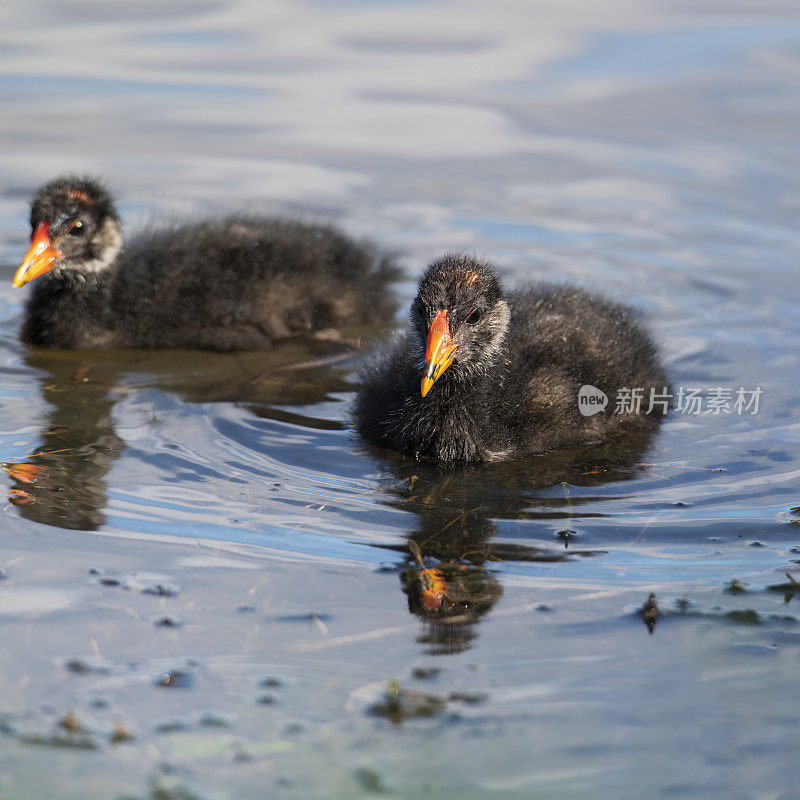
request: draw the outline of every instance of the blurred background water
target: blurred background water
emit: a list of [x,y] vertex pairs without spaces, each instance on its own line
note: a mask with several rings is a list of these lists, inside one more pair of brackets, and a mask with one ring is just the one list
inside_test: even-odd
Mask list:
[[[112,2],[6,2],[0,40],[0,451],[10,496],[0,524],[0,609],[5,641],[0,666],[0,797],[483,797],[796,797],[799,790],[796,678],[800,654],[793,580],[799,558],[797,412],[800,117],[800,8],[789,2],[498,2],[491,4],[344,1]],[[397,253],[408,277],[397,289],[406,308],[422,266],[446,250],[467,250],[495,259],[511,285],[547,277],[602,290],[646,313],[676,386],[763,389],[758,414],[672,414],[655,438],[557,459],[447,474],[366,447],[352,431],[348,409],[362,350],[290,341],[269,354],[49,353],[17,342],[24,292],[9,281],[28,244],[28,202],[37,185],[65,171],[99,174],[115,192],[128,232],[169,220],[241,211],[330,220]],[[392,681],[445,699],[445,711],[398,725],[367,713]],[[420,604],[419,565],[412,539],[426,567],[445,564],[466,615],[433,616]],[[637,613],[652,591],[661,611],[651,636]],[[190,686],[173,690],[152,681],[180,669]],[[14,464],[32,463],[40,470],[30,483]]]

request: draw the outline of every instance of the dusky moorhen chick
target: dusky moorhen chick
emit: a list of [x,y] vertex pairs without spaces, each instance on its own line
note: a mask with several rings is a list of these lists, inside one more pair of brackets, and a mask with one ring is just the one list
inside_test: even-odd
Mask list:
[[[360,434],[404,454],[444,463],[507,460],[598,443],[625,431],[655,428],[666,411],[666,400],[650,409],[651,389],[657,399],[668,392],[668,383],[653,342],[628,308],[574,287],[542,284],[519,292],[506,292],[492,264],[467,255],[448,255],[431,264],[420,279],[418,293],[411,306],[408,332],[395,348],[365,370],[354,408]],[[586,384],[607,394],[608,402],[603,411],[586,416],[579,411],[578,392]],[[640,389],[643,399],[639,413],[617,413],[618,398],[624,403],[624,390]]]
[[390,256],[380,256],[370,244],[353,241],[332,226],[244,216],[229,217],[144,234],[123,247],[120,219],[108,192],[98,181],[80,177],[62,177],[38,189],[31,207],[32,244],[13,280],[16,287],[35,279],[27,304],[21,338],[32,344],[58,348],[185,348],[227,351],[269,348],[277,339],[313,333],[352,323],[372,323],[390,319],[394,306],[386,285],[398,276]]

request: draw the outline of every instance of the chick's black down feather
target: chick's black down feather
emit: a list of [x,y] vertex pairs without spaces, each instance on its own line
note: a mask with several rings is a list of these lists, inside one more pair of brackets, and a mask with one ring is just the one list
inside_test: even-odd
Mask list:
[[[626,431],[653,429],[660,422],[665,408],[658,402],[668,390],[668,382],[653,343],[630,309],[575,287],[543,284],[516,292],[506,292],[491,264],[464,255],[449,255],[432,264],[420,279],[418,294],[412,304],[408,331],[395,348],[364,369],[354,410],[360,434],[402,453],[443,463],[504,460],[546,453],[562,448],[592,445]],[[421,390],[431,326],[445,311],[450,337],[456,348],[453,363],[442,372],[424,397]],[[602,412],[584,416],[578,409],[579,388],[587,384],[606,393],[609,402]],[[625,389],[641,389],[640,413],[631,412]],[[656,402],[649,414],[651,389]],[[618,400],[628,411],[618,414]]]
[[140,235],[123,248],[118,215],[106,190],[93,179],[69,177],[54,181],[39,190],[32,205],[31,222],[34,237],[43,230],[57,257],[49,271],[34,281],[21,334],[23,340],[41,346],[67,348],[191,348],[224,351],[268,348],[280,338],[313,333],[348,324],[390,321],[395,306],[387,285],[399,275],[391,257],[379,254],[371,244],[352,240],[332,226],[244,216],[180,226]]

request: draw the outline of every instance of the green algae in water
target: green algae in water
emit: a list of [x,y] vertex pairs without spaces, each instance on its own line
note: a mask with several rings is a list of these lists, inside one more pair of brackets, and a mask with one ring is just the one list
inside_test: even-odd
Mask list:
[[395,724],[399,724],[407,719],[418,717],[429,717],[434,716],[446,708],[446,701],[441,697],[428,693],[404,689],[393,679],[389,684],[383,699],[376,703],[368,709],[369,713],[375,716],[385,717]]
[[93,750],[98,748],[98,742],[92,737],[85,734],[68,734],[54,734],[50,735],[36,734],[27,735],[20,737],[20,741],[25,744],[40,746],[48,746],[64,748],[72,748],[86,750]]
[[751,625],[760,625],[763,621],[759,614],[753,609],[744,609],[740,610],[735,610],[724,613],[725,618],[735,622]]

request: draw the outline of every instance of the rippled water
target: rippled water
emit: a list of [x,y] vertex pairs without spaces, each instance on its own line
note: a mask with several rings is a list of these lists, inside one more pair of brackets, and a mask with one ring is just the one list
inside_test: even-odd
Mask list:
[[[358,797],[382,792],[395,797],[794,797],[800,784],[797,690],[800,637],[793,585],[800,549],[797,451],[800,158],[800,8],[787,2],[492,3],[491,8],[438,2],[95,2],[6,3],[0,39],[0,263],[0,452],[10,496],[0,524],[0,796],[21,797]],[[672,413],[656,437],[548,459],[447,473],[366,447],[351,429],[349,406],[362,347],[288,342],[271,353],[49,353],[16,341],[24,293],[9,284],[27,241],[27,203],[36,185],[65,170],[99,173],[114,187],[128,231],[160,220],[242,210],[329,219],[398,253],[409,277],[397,288],[406,305],[423,264],[450,248],[493,257],[512,284],[546,276],[601,289],[646,311],[676,387],[763,389],[758,415]],[[395,724],[368,713],[392,682],[446,699],[444,712]],[[426,567],[441,566],[465,614],[431,615],[423,603],[412,541]],[[651,636],[638,612],[653,591],[660,613]],[[19,462],[39,467],[32,483],[20,478]],[[175,687],[155,685],[176,669]]]

